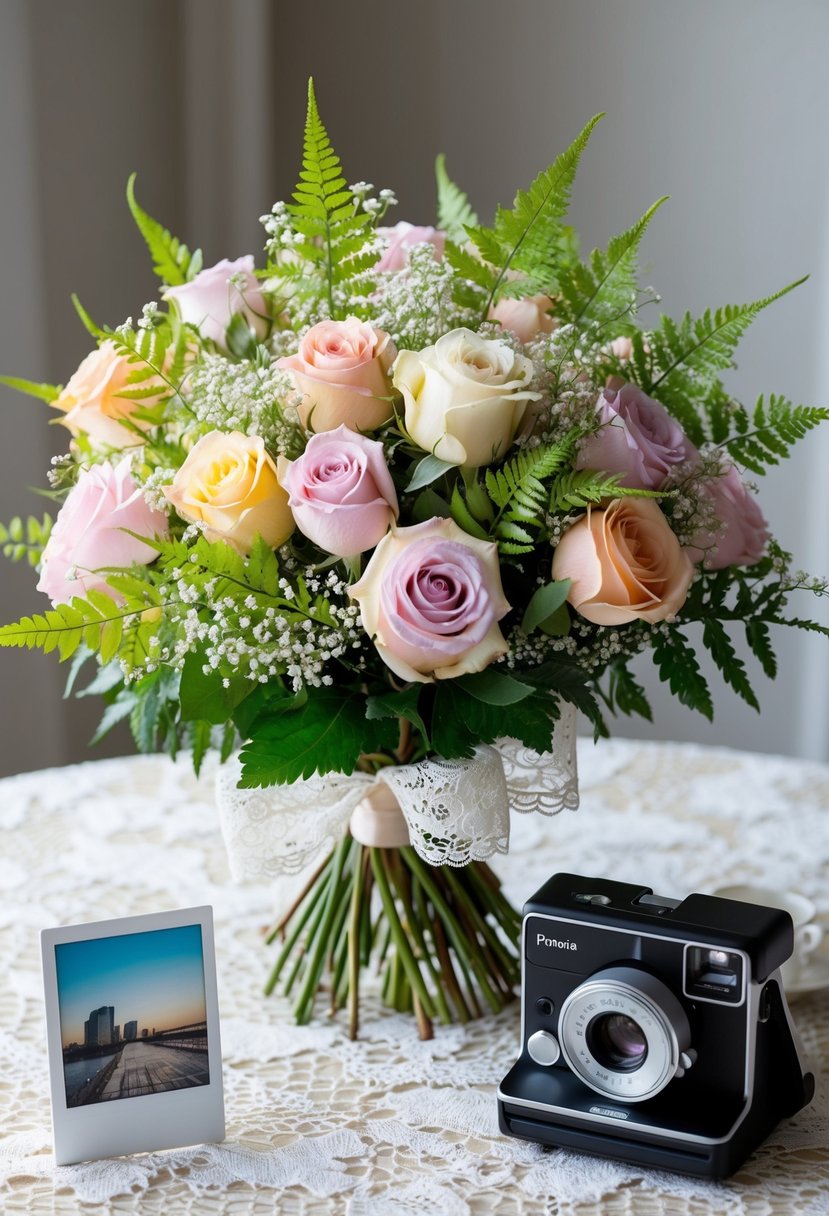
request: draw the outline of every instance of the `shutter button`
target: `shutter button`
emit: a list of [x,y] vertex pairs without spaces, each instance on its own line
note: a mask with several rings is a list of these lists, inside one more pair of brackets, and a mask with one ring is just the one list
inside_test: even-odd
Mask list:
[[558,1041],[552,1034],[546,1031],[538,1031],[529,1037],[527,1044],[527,1050],[532,1060],[541,1066],[550,1066],[556,1063],[560,1055],[560,1049]]

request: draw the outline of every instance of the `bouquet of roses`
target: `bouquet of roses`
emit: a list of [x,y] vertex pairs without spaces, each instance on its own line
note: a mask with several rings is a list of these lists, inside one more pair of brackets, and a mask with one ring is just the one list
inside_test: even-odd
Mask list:
[[[565,218],[573,177],[596,120],[486,228],[437,158],[437,228],[384,223],[394,194],[345,180],[309,88],[302,168],[294,197],[262,218],[268,240],[263,270],[249,256],[208,267],[139,206],[130,179],[127,201],[165,287],[135,322],[102,328],[74,301],[96,345],[63,388],[4,377],[4,382],[49,402],[73,439],[49,475],[58,518],[14,520],[0,535],[6,554],[35,564],[52,608],[0,629],[0,645],[44,648],[71,662],[70,687],[88,662],[106,704],[100,734],[127,717],[140,749],[190,747],[197,771],[211,746],[227,758],[241,746],[240,785],[254,787],[360,774],[366,779],[434,760],[471,762],[501,738],[516,740],[542,765],[565,705],[579,707],[604,734],[604,711],[651,715],[629,661],[646,650],[679,700],[711,717],[712,699],[686,631],[695,622],[725,681],[755,708],[756,696],[726,626],[738,623],[766,675],[776,674],[771,626],[820,627],[787,613],[792,592],[827,588],[797,572],[771,536],[743,469],[760,474],[829,413],[770,395],[746,410],[721,383],[739,339],[757,313],[791,288],[757,302],[640,327],[638,309],[654,297],[637,284],[636,249],[661,200],[630,228],[584,260]],[[432,1016],[464,1018],[506,999],[517,975],[514,914],[476,848],[437,816],[411,845],[394,848],[344,835],[278,927],[285,940],[273,981],[290,962],[286,987],[302,981],[296,1016],[307,1019],[328,966],[333,1006],[350,999],[355,1030],[358,969],[374,954],[382,962],[386,999],[416,1011],[425,1034]],[[436,855],[463,868],[433,867]]]

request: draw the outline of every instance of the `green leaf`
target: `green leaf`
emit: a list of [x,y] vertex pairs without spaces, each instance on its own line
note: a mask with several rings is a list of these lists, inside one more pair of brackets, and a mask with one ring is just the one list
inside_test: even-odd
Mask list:
[[258,348],[257,337],[242,312],[235,312],[225,330],[226,345],[231,354],[240,359],[255,359]]
[[599,327],[615,322],[622,322],[626,315],[635,311],[638,296],[637,267],[638,248],[645,231],[658,208],[667,200],[666,196],[656,201],[631,228],[611,240],[606,251],[594,250],[588,264],[576,262],[560,271],[558,279],[560,300],[557,306],[557,315],[562,322],[574,324],[582,331],[591,326]]
[[701,672],[693,649],[678,629],[672,626],[665,626],[665,631],[655,634],[652,654],[659,671],[660,678],[669,685],[671,692],[686,706],[699,712],[709,720],[713,720],[714,709],[707,683]]
[[426,488],[416,498],[412,508],[412,523],[418,523],[425,522],[434,518],[451,518],[451,510],[448,503],[443,498],[430,488]]
[[569,578],[552,582],[539,587],[532,595],[527,605],[521,623],[521,629],[524,634],[528,635],[554,615],[565,604],[572,582]]
[[507,673],[488,668],[480,672],[457,677],[456,684],[478,700],[494,706],[511,706],[533,695],[536,691],[532,685],[524,683]]
[[212,726],[210,722],[202,720],[192,721],[188,726],[188,740],[192,753],[192,762],[196,776],[200,774],[203,762],[212,742]]
[[636,714],[644,718],[648,721],[652,721],[652,711],[643,687],[637,682],[627,668],[621,664],[613,664],[610,669],[610,682],[609,699],[615,710],[628,716]]
[[437,682],[432,713],[431,742],[436,753],[446,758],[470,758],[479,743],[490,743],[500,737],[513,737],[540,752],[549,750],[558,709],[555,699],[538,692],[519,701],[506,705],[493,705],[473,696],[454,679]]
[[145,241],[153,259],[153,269],[167,286],[178,286],[194,278],[202,267],[202,257],[200,249],[190,253],[189,249],[157,221],[151,218],[138,203],[135,197],[134,186],[137,174],[133,173],[128,180],[126,195],[129,208],[135,222]]
[[739,433],[725,443],[726,450],[735,462],[759,474],[763,474],[768,466],[778,464],[780,459],[789,456],[789,449],[812,429],[829,419],[829,409],[817,407],[796,406],[784,397],[771,394],[767,404],[762,394],[758,399],[751,417],[743,410],[733,411],[732,418]]
[[573,705],[588,717],[594,727],[594,737],[606,736],[608,732],[603,720],[599,706],[593,691],[588,682],[590,677],[577,663],[561,660],[550,660],[529,671],[522,672],[523,679],[550,694],[557,696]]
[[760,706],[748,679],[743,661],[737,655],[730,638],[721,622],[710,617],[703,625],[703,643],[711,654],[725,681],[752,707],[759,713]]
[[98,326],[92,319],[89,314],[81,303],[77,294],[72,293],[70,298],[78,316],[89,334],[97,340],[105,339],[111,336],[106,330]]
[[451,518],[466,532],[470,535],[485,540],[489,538],[486,530],[473,516],[461,491],[458,482],[453,487],[451,506]]
[[135,693],[125,689],[119,694],[115,700],[106,706],[97,728],[90,742],[90,746],[95,746],[104,739],[118,723],[129,717],[134,711],[138,703],[138,698]]
[[8,376],[0,375],[0,383],[19,392],[35,397],[48,403],[53,402],[61,393],[63,387],[49,384],[36,382],[21,378]]
[[547,636],[560,637],[567,636],[570,632],[572,625],[570,613],[566,604],[562,604],[555,612],[539,624],[538,628]]
[[442,152],[436,157],[435,168],[437,191],[437,218],[438,228],[444,231],[451,241],[462,244],[467,240],[466,227],[477,224],[477,217],[471,207],[465,193],[449,179],[445,166],[445,156]]
[[[210,724],[223,725],[230,719],[234,711],[253,691],[255,684],[249,679],[235,675],[225,677],[216,670],[206,674],[204,670],[205,658],[201,652],[193,651],[186,656],[181,675],[180,691],[181,719],[190,722],[203,721]],[[229,686],[223,686],[226,677]]]
[[415,467],[409,483],[405,488],[405,493],[412,493],[430,484],[449,471],[458,469],[456,465],[442,460],[430,454],[422,458]]
[[261,716],[252,726],[250,739],[241,750],[242,776],[240,785],[244,788],[287,783],[319,773],[336,772],[353,773],[361,753],[396,747],[398,740],[397,724],[391,719],[369,720],[365,715],[365,698],[361,693],[334,686],[321,689],[309,689],[307,702],[302,708]]
[[404,718],[411,722],[420,733],[425,743],[429,747],[429,734],[418,708],[420,694],[424,686],[419,684],[413,684],[401,691],[372,695],[366,699],[366,716],[370,721],[382,718]]
[[16,516],[7,526],[0,524],[0,549],[4,556],[15,562],[25,558],[33,569],[40,563],[43,551],[49,539],[53,525],[52,517],[45,513],[41,519],[31,516],[25,519]]
[[746,640],[752,652],[760,663],[765,675],[771,679],[777,678],[777,661],[771,642],[768,625],[763,620],[748,620],[745,625]]
[[563,219],[568,209],[571,190],[580,158],[594,127],[601,118],[601,114],[591,119],[573,143],[551,166],[540,173],[526,192],[518,191],[512,210],[498,209],[492,229],[473,227],[469,233],[485,260],[498,267],[499,272],[482,315],[486,317],[506,282],[509,270],[517,270],[527,277],[527,286],[523,294],[538,292],[553,295],[556,286],[564,239]]

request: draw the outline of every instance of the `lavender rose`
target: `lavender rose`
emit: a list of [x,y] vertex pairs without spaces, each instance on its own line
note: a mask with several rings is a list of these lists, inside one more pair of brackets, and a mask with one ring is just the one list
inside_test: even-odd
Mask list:
[[605,387],[596,405],[601,428],[582,443],[576,462],[577,469],[593,469],[620,475],[620,485],[628,488],[659,489],[673,468],[681,463],[698,461],[698,452],[685,435],[682,429],[659,402],[651,398],[634,384],[623,384],[619,389]]
[[391,272],[405,269],[410,249],[421,244],[433,245],[435,260],[441,259],[444,251],[446,237],[444,232],[429,226],[417,226],[401,220],[395,226],[388,228],[378,228],[377,233],[387,242],[385,250],[375,267],[375,272]]
[[168,521],[166,515],[149,507],[130,473],[130,457],[125,457],[116,465],[106,462],[82,470],[60,511],[42,557],[41,573],[37,589],[49,596],[53,604],[69,602],[75,595],[85,595],[92,590],[101,591],[115,599],[120,597],[107,585],[105,575],[95,572],[103,568],[150,564],[157,556],[157,551],[128,533],[133,532],[145,537],[168,536]]
[[266,336],[269,326],[266,303],[254,273],[254,257],[247,255],[233,261],[223,259],[211,267],[201,270],[190,282],[166,289],[164,298],[175,302],[182,320],[198,328],[202,336],[224,349],[226,329],[235,314],[241,313],[259,338]]
[[386,461],[382,443],[372,440],[342,425],[333,430],[312,435],[303,454],[294,462],[280,456],[278,463],[279,482],[289,495],[289,505],[299,530],[323,550],[341,557],[351,557],[374,547],[399,515],[397,495]]
[[706,569],[716,570],[735,565],[753,565],[763,556],[769,537],[768,526],[756,499],[743,482],[735,466],[731,464],[723,475],[699,483],[699,492],[710,498],[714,515],[722,526],[719,530],[700,529],[687,551],[694,562],[703,561]]
[[411,527],[395,528],[381,540],[360,581],[351,588],[350,595],[360,603],[363,627],[373,639],[383,661],[402,680],[424,683],[480,671],[509,649],[497,623],[510,609],[503,593],[496,544],[471,537],[450,520],[436,518]]

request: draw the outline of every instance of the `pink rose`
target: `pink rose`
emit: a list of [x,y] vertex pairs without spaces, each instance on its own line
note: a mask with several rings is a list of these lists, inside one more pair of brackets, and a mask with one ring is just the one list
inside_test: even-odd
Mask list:
[[203,338],[211,340],[225,350],[225,332],[234,315],[240,312],[259,338],[266,336],[270,325],[266,302],[254,273],[254,257],[247,255],[233,261],[223,259],[211,267],[201,270],[190,282],[167,289],[163,298],[175,301],[182,320],[198,328]]
[[398,502],[396,492],[386,461],[382,443],[367,438],[342,425],[333,430],[314,435],[310,438],[304,453],[295,462],[279,457],[278,474],[280,483],[289,495],[289,505],[299,530],[323,550],[341,557],[351,557],[374,547],[398,516]]
[[91,590],[101,591],[118,600],[118,594],[107,585],[104,574],[94,573],[103,568],[150,564],[157,556],[156,551],[127,532],[134,532],[147,537],[167,537],[168,523],[166,515],[149,507],[130,473],[130,457],[125,457],[114,467],[109,461],[81,471],[59,513],[43,554],[38,590],[49,596],[53,604],[67,603],[76,595],[83,596]]
[[353,317],[343,321],[322,321],[304,333],[297,354],[278,360],[278,366],[289,371],[303,400],[299,407],[299,417],[303,426],[317,432],[330,431],[343,424],[353,430],[373,430],[391,419],[394,412],[390,402],[392,391],[388,374],[397,352],[387,333],[373,328],[370,324]]
[[497,544],[471,537],[449,519],[436,518],[411,527],[395,528],[380,541],[361,579],[349,592],[360,604],[363,627],[373,639],[383,661],[402,681],[429,682],[481,671],[509,649],[497,623],[510,609],[502,590]]
[[502,298],[490,311],[489,319],[497,322],[505,329],[514,333],[522,343],[527,343],[537,337],[539,333],[553,333],[558,326],[558,321],[548,312],[553,303],[549,296],[539,294],[521,299]]
[[698,452],[685,435],[682,429],[659,402],[649,397],[634,384],[624,384],[619,388],[605,387],[596,405],[601,428],[583,442],[576,461],[576,469],[590,469],[620,475],[620,484],[626,488],[657,489],[661,487],[674,466],[698,459]]
[[384,252],[374,269],[378,272],[389,272],[404,270],[408,261],[408,252],[411,248],[420,244],[431,244],[434,248],[436,261],[442,257],[445,246],[445,233],[430,226],[416,226],[401,220],[392,228],[377,228],[378,234],[386,240],[387,244]]
[[700,529],[687,551],[694,562],[704,561],[705,569],[715,570],[735,565],[753,565],[763,556],[770,535],[766,521],[754,495],[747,488],[733,464],[723,475],[701,481],[698,486],[699,492],[710,498],[715,517],[724,527],[720,530],[711,531]]
[[620,625],[639,619],[655,622],[673,617],[684,604],[694,573],[694,567],[656,503],[649,499],[622,498],[613,500],[605,510],[590,510],[565,532],[554,552],[552,571],[554,580],[572,579],[572,585],[567,598],[577,612],[591,622],[606,626]]
[[610,352],[618,359],[623,362],[629,362],[633,353],[633,346],[632,339],[628,336],[622,336],[613,340],[609,345]]

